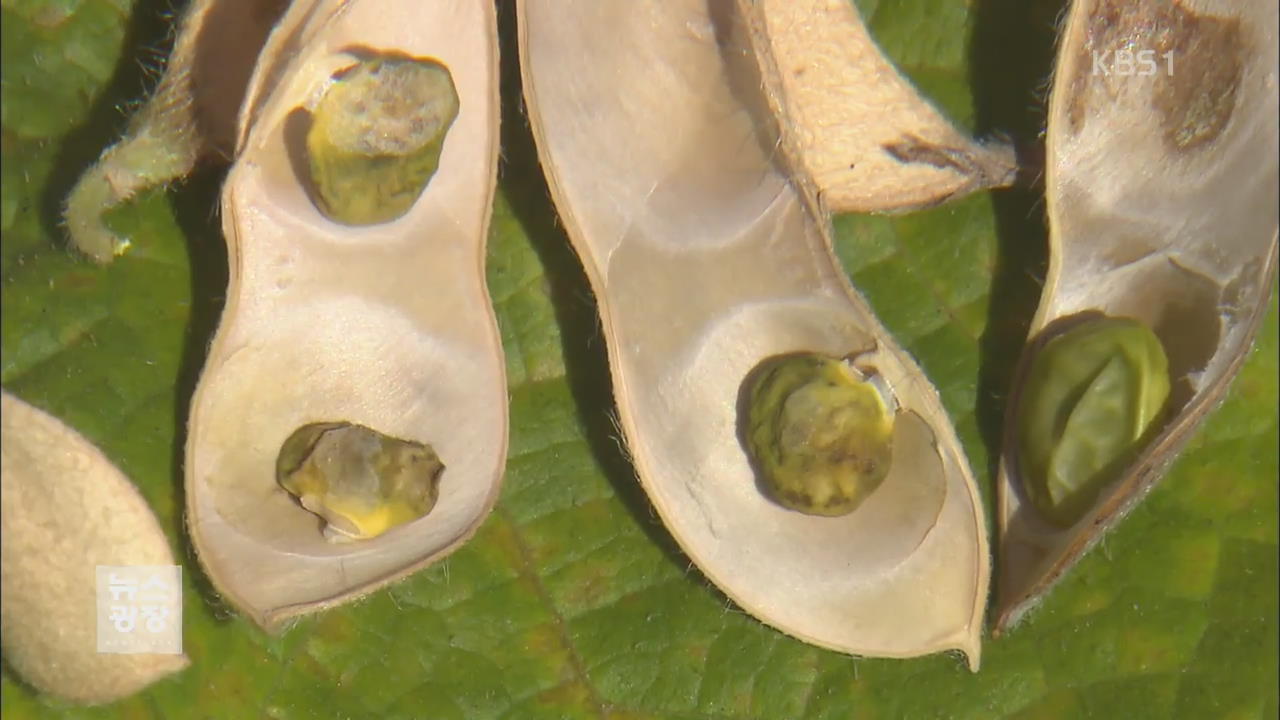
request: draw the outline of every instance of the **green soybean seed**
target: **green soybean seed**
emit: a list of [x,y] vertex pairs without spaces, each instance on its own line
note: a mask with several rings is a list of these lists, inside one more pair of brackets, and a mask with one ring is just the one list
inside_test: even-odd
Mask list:
[[1133,458],[1146,435],[1161,414],[1170,392],[1169,366],[1161,342],[1147,325],[1129,318],[1102,317],[1079,324],[1047,342],[1033,360],[1024,388],[1019,423],[1019,467],[1025,493],[1046,519],[1065,528],[1077,522],[1092,507],[1103,487],[1117,478],[1124,465]]
[[778,503],[793,510],[814,515],[836,516],[851,513],[883,482],[890,468],[894,412],[881,389],[844,360],[813,354],[799,354],[770,359],[757,370],[749,390],[746,439],[763,490]]
[[458,112],[459,101],[449,70],[438,62],[402,57],[384,57],[360,61],[335,80],[315,108],[306,144],[313,193],[318,208],[331,220],[348,225],[368,225],[388,222],[402,216],[413,205],[437,169],[444,139]]

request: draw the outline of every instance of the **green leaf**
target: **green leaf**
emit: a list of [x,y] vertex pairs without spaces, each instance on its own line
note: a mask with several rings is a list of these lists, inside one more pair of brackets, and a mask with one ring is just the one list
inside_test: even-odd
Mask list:
[[[185,644],[194,666],[130,699],[103,708],[77,709],[36,694],[5,670],[0,708],[7,718],[356,718],[696,720],[906,718],[1257,718],[1277,715],[1277,312],[1274,299],[1259,339],[1226,403],[1211,417],[1161,486],[1014,631],[986,642],[979,675],[950,654],[908,661],[860,660],[814,648],[781,635],[740,612],[691,567],[651,511],[616,436],[602,337],[582,272],[555,220],[520,111],[511,3],[504,3],[504,167],[490,241],[489,285],[499,316],[510,377],[512,448],[502,499],[475,539],[438,565],[356,604],[301,621],[279,637],[267,637],[232,612],[212,593],[182,528],[181,460],[187,405],[225,291],[226,259],[214,209],[219,175],[208,171],[167,193],[154,191],[112,215],[114,228],[135,238],[134,250],[105,269],[69,254],[57,224],[57,207],[77,175],[124,125],[117,106],[139,97],[146,78],[138,63],[166,41],[163,0],[128,7],[106,0],[3,0],[3,188],[0,195],[3,385],[82,431],[120,465],[154,506],[185,570]],[[839,217],[837,251],[851,277],[938,385],[984,488],[989,491],[1008,378],[1036,302],[1045,255],[1039,198],[1028,192],[998,192],[903,217]],[[1033,109],[1048,72],[1057,0],[858,0],[886,51],[954,118],[981,134],[997,129],[1034,141],[1041,119]]]

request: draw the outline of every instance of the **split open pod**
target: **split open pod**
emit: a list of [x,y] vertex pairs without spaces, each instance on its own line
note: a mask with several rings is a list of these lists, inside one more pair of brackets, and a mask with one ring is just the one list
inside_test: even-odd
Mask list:
[[1000,566],[997,630],[1013,624],[1154,484],[1203,418],[1222,398],[1249,348],[1268,301],[1276,267],[1278,214],[1277,4],[1251,1],[1077,0],[1071,7],[1061,38],[1048,119],[1046,192],[1051,254],[1044,292],[1031,329],[1032,339],[1011,399],[999,484]]
[[[619,416],[640,480],[669,530],[705,575],[754,617],[810,643],[863,656],[904,657],[959,648],[977,668],[989,570],[987,544],[977,491],[956,437],[933,387],[850,287],[830,250],[828,221],[807,178],[788,174],[751,45],[732,1],[526,0],[519,5],[521,64],[529,117],[555,203],[595,291],[604,325]],[[840,428],[827,436],[825,419]]]
[[222,210],[230,261],[230,280],[224,312],[193,401],[186,461],[187,520],[201,561],[218,590],[256,622],[270,629],[291,616],[339,604],[423,567],[469,539],[498,496],[507,443],[507,396],[499,337],[483,276],[484,248],[496,175],[498,120],[496,17],[491,3],[478,0],[442,2],[320,0],[293,3],[272,34],[258,61],[241,113],[237,155],[223,191]]

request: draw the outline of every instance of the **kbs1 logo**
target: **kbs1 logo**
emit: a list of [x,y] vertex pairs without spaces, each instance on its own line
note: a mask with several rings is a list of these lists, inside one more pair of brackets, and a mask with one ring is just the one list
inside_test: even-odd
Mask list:
[[1173,77],[1174,71],[1174,54],[1172,50],[1159,55],[1152,49],[1137,50],[1117,49],[1119,50],[1101,52],[1092,51],[1092,72],[1093,76],[1148,77],[1163,73]]

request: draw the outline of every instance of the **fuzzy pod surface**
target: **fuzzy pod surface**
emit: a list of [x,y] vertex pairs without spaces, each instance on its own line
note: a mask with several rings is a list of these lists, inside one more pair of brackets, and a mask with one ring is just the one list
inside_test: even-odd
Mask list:
[[0,416],[0,525],[4,543],[0,543],[0,621],[5,661],[27,682],[40,691],[80,704],[101,704],[123,698],[190,664],[183,654],[110,654],[97,652],[96,566],[174,565],[171,549],[151,509],[131,482],[90,442],[59,420],[4,391]]

